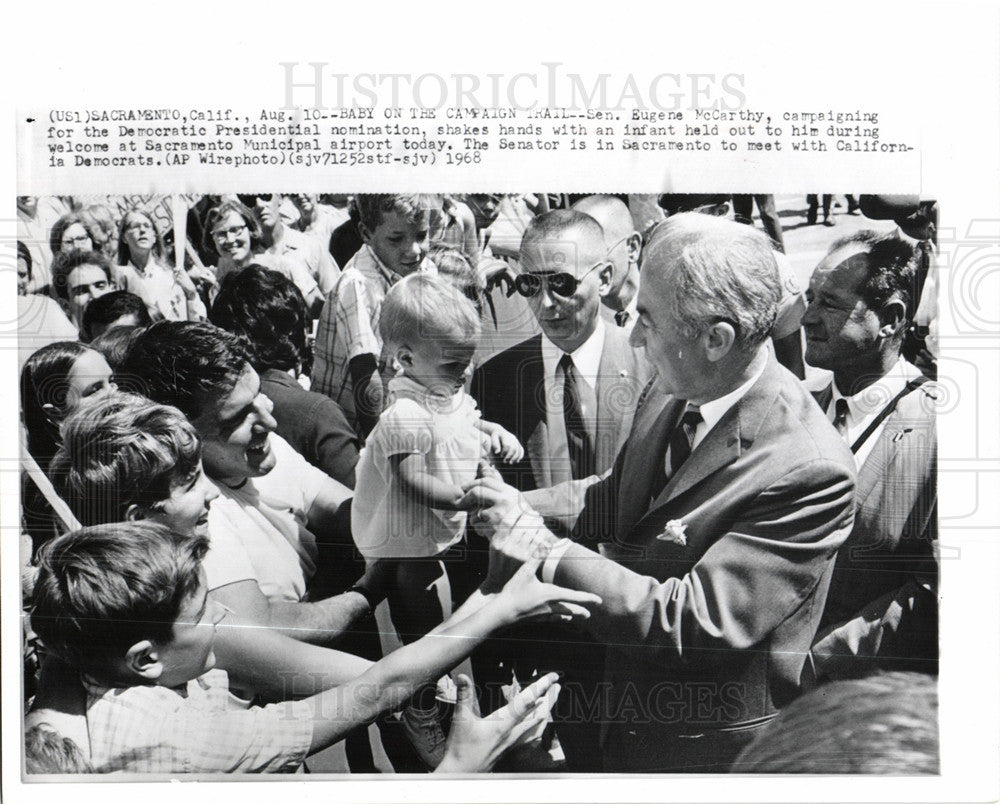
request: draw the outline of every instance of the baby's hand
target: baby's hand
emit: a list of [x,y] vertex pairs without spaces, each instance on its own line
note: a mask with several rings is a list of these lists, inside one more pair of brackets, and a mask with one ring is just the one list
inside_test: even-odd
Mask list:
[[491,452],[501,457],[504,463],[511,464],[520,461],[524,456],[524,448],[513,434],[498,425],[491,435]]

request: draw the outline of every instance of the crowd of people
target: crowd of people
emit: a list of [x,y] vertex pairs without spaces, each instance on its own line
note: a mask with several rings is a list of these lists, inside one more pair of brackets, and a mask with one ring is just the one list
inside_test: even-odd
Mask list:
[[[937,554],[934,274],[936,205],[913,197],[849,196],[851,210],[884,222],[831,241],[803,289],[791,264],[772,196],[407,194],[19,198],[18,286],[21,342],[22,510],[26,769],[30,772],[287,772],[309,767],[307,758],[343,740],[351,772],[377,771],[376,752],[396,771],[643,772],[936,772]],[[899,717],[901,684],[921,700],[922,722]],[[820,723],[839,727],[845,744],[806,744]],[[773,745],[795,746],[794,758],[774,754]]]

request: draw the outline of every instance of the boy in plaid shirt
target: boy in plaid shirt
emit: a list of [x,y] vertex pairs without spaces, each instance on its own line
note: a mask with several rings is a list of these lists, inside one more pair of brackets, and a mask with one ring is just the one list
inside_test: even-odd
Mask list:
[[[227,613],[208,598],[201,560],[209,544],[204,534],[183,536],[150,521],[88,527],[52,540],[40,553],[31,624],[47,648],[78,671],[87,693],[87,722],[93,770],[146,773],[277,772],[296,770],[308,755],[335,743],[354,727],[400,705],[418,688],[458,663],[493,630],[529,616],[587,616],[579,604],[599,602],[595,596],[540,583],[535,576],[540,561],[531,562],[497,593],[482,595],[431,635],[388,656],[355,680],[309,698],[258,707],[230,693],[226,671],[214,669],[215,627]],[[503,749],[533,735],[549,713],[545,694],[556,679],[552,673],[531,688],[506,712],[501,726],[471,717],[472,693],[467,678],[460,687],[460,707],[439,772],[487,770]]]

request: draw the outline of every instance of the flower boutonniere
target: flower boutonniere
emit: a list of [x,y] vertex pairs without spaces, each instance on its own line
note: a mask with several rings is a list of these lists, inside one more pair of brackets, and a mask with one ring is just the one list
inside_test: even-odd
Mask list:
[[656,537],[658,540],[667,541],[683,546],[687,545],[687,541],[685,533],[687,526],[680,520],[670,520],[667,523],[663,532]]

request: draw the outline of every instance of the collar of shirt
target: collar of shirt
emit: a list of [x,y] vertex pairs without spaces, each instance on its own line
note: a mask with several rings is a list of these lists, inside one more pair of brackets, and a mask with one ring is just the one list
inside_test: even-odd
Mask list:
[[846,399],[848,406],[848,432],[850,443],[857,437],[874,417],[884,408],[886,404],[900,393],[908,382],[921,375],[919,371],[901,356],[890,370],[876,382],[849,397],[844,396],[837,386],[836,381],[832,382],[832,397],[826,414],[830,421],[834,421],[837,400]]
[[[591,388],[595,388],[599,372],[605,336],[604,322],[598,317],[596,329],[589,338],[570,355],[577,373]],[[542,355],[546,376],[551,377],[556,375],[558,364],[565,352],[553,343],[542,332]]]
[[692,445],[692,449],[696,447],[727,412],[731,408],[738,402],[761,377],[767,364],[767,360],[762,360],[760,366],[748,380],[736,389],[725,395],[709,402],[703,403],[699,408],[703,419],[702,423],[698,425]]
[[[378,257],[374,251],[368,244],[363,244],[361,251],[357,256],[364,256],[364,261],[370,269],[378,273],[390,287],[403,278],[403,276],[388,268]],[[425,257],[418,270],[422,272],[433,273],[437,272],[435,264],[430,259]]]

